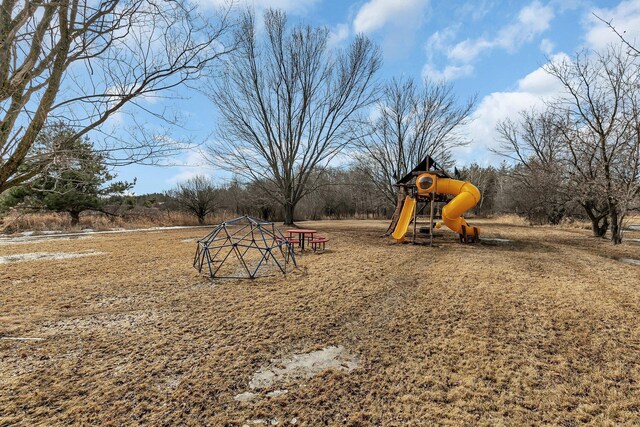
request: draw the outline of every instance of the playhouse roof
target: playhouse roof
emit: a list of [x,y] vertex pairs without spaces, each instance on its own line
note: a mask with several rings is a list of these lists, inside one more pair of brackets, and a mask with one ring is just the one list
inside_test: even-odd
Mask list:
[[437,176],[445,178],[452,178],[431,156],[428,155],[406,175],[399,180],[396,184],[406,184],[410,181],[415,178],[415,172],[429,172],[434,174]]

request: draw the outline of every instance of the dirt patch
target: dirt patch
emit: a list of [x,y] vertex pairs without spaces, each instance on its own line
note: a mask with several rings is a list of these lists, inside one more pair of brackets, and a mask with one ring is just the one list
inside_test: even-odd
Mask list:
[[88,252],[73,253],[63,252],[56,253],[46,252],[39,252],[19,254],[0,256],[0,264],[32,261],[55,260],[60,260],[93,256],[104,255],[106,252],[90,251]]

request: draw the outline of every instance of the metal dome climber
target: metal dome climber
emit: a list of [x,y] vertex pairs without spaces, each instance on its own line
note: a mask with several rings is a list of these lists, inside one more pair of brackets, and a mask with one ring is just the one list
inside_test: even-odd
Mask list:
[[249,216],[244,216],[217,225],[213,231],[203,238],[197,241],[197,247],[193,262],[193,266],[202,274],[203,269],[207,270],[211,278],[254,278],[268,275],[273,271],[279,271],[285,275],[290,261],[296,266],[296,262],[293,245],[286,239],[273,223]]

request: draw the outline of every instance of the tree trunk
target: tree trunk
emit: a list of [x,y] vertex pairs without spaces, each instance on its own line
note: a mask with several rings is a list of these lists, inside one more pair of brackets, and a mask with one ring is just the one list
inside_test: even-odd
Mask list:
[[[592,228],[592,232],[594,237],[604,237],[609,227],[608,217],[606,215],[602,217],[597,217],[595,216],[591,218]],[[602,221],[602,224],[599,222]]]
[[587,203],[581,204],[590,220],[592,225],[592,232],[594,237],[604,237],[609,228],[608,216],[608,212],[599,212],[593,207],[592,203],[588,202]]
[[618,219],[618,213],[616,207],[610,203],[613,206],[610,210],[611,234],[611,240],[614,245],[620,244],[622,241],[622,228],[620,227],[620,223]]
[[205,216],[199,214],[198,217],[198,221],[199,225],[204,225],[205,223]]
[[614,245],[620,244],[622,239],[620,225],[618,221],[618,203],[613,196],[613,184],[611,174],[611,158],[607,156],[606,143],[606,138],[603,134],[600,139],[600,149],[603,160],[609,158],[609,162],[604,162],[604,168],[607,199],[607,204],[609,212],[611,227],[611,240]]
[[71,225],[74,226],[79,224],[79,218],[80,212],[78,211],[70,211],[69,213],[71,217]]
[[285,216],[284,225],[293,225],[294,223],[294,219],[295,203],[291,202],[286,202],[284,205]]
[[266,206],[268,207],[262,207],[260,208],[261,214],[261,219],[268,221],[270,221],[271,217],[271,211],[270,207]]

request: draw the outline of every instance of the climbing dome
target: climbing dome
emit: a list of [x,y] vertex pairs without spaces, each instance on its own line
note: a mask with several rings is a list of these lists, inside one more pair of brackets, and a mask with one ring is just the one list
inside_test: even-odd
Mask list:
[[254,278],[278,272],[286,274],[290,262],[296,265],[293,245],[283,236],[273,223],[249,216],[244,216],[217,225],[214,230],[205,237],[197,241],[197,247],[194,259],[193,265],[201,274],[204,270],[212,278]]

